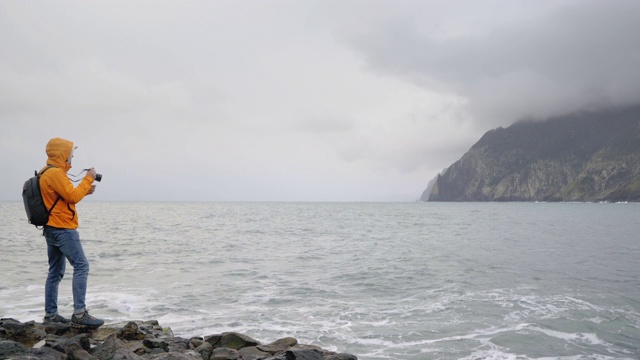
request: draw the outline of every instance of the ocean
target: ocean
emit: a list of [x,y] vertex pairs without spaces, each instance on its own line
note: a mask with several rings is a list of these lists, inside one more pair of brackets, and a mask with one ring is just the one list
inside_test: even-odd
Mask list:
[[[200,202],[84,202],[78,204],[81,240],[91,265],[87,303],[92,314],[111,322],[155,319],[181,337],[204,336],[230,331],[241,332],[265,343],[292,335],[302,343],[357,355],[359,359],[640,359],[640,204],[584,203],[266,203]],[[24,321],[42,321],[44,284],[47,272],[46,245],[40,231],[27,223],[21,202],[1,202],[0,207],[0,316]],[[72,269],[70,265],[60,287],[60,313],[69,317],[72,311],[71,285]]]

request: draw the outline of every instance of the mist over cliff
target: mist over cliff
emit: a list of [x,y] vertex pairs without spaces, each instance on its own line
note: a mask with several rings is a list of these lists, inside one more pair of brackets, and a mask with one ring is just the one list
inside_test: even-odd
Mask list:
[[579,112],[542,121],[520,121],[506,128],[500,127],[489,131],[458,160],[439,175],[422,195],[420,201],[640,201],[640,105],[587,112]]

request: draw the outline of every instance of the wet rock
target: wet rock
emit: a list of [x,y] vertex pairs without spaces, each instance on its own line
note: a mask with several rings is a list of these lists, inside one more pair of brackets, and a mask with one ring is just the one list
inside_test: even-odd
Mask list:
[[126,343],[125,343],[128,349],[137,354],[138,355],[142,355],[146,354],[147,350],[147,348],[143,345],[142,341],[131,341]]
[[195,349],[199,347],[205,343],[204,339],[200,337],[194,337],[190,339],[189,340],[189,347],[193,349]]
[[322,359],[326,360],[357,360],[357,357],[354,355],[346,353],[342,353],[333,355],[331,355]]
[[155,348],[153,349],[149,349],[147,352],[152,355],[162,354],[167,353],[161,348]]
[[112,327],[107,327],[103,326],[98,329],[93,331],[91,334],[91,338],[97,342],[101,342],[103,341],[108,337],[114,334],[117,336],[120,331],[116,328]]
[[0,320],[0,327],[5,330],[6,333],[9,333],[14,334],[20,332],[25,326],[26,325],[17,320],[12,318],[3,318],[1,319]]
[[140,331],[148,335],[152,335],[155,337],[174,337],[173,331],[169,328],[164,328],[160,326],[157,320],[151,320],[149,321],[144,321],[138,324]]
[[47,345],[62,353],[69,353],[69,348],[78,348],[83,349],[87,351],[90,350],[90,339],[88,334],[80,334],[68,339],[63,337],[58,337],[54,338],[52,342],[47,342]]
[[334,355],[337,353],[326,350],[314,345],[302,344],[298,344],[294,346],[289,350],[312,350],[319,351],[322,355],[324,357]]
[[96,359],[92,356],[85,350],[81,348],[76,348],[75,346],[67,350],[67,359],[72,360],[94,360]]
[[222,333],[222,337],[218,343],[213,347],[218,347],[229,348],[237,350],[245,347],[261,345],[260,342],[246,335],[234,332]]
[[286,350],[298,344],[298,340],[292,337],[287,337],[274,341],[273,343],[266,345],[262,345],[256,346],[259,350],[273,354]]
[[269,358],[272,354],[267,352],[262,351],[257,347],[252,347],[254,346],[250,347],[246,347],[239,350],[238,351],[239,355],[242,360],[257,360]]
[[209,343],[215,348],[222,338],[222,334],[216,334],[214,335],[208,336],[204,338],[205,341]]
[[46,332],[36,326],[36,322],[32,321],[25,323],[19,321],[11,318],[0,319],[0,326],[3,330],[3,337],[23,344],[29,347],[38,342],[46,337]]
[[134,322],[128,322],[121,330],[118,335],[118,338],[125,340],[141,340],[145,339],[146,335],[141,331],[139,329],[138,325]]
[[10,356],[20,354],[25,354],[29,352],[29,351],[25,346],[18,342],[11,340],[0,340],[0,358],[3,359],[9,358]]
[[187,339],[185,339],[177,337],[168,337],[164,340],[167,342],[168,346],[168,352],[185,352],[189,350],[189,343]]
[[50,347],[43,347],[31,351],[31,355],[35,356],[37,359],[46,360],[63,360],[67,359],[67,355],[60,352]]
[[167,342],[163,340],[159,339],[146,339],[144,340],[143,341],[143,345],[151,349],[161,349],[166,352],[170,349]]
[[47,334],[62,335],[69,333],[71,330],[71,326],[67,324],[59,323],[52,323],[54,324],[49,324],[45,326],[44,325],[44,330]]
[[323,360],[323,356],[321,351],[314,349],[306,349],[304,350],[287,350],[285,353],[285,360]]
[[236,360],[240,359],[240,357],[238,351],[234,349],[221,347],[219,348],[215,348],[211,357],[210,356],[210,360]]
[[14,319],[0,319],[0,359],[29,360],[33,359],[60,360],[66,359],[71,360],[141,360],[145,359],[178,360],[304,360],[323,360],[356,360],[355,356],[348,354],[337,354],[312,345],[299,344],[295,338],[289,337],[280,339],[265,345],[249,336],[234,332],[229,332],[204,337],[193,337],[186,339],[175,336],[170,328],[164,328],[156,321],[134,321],[113,325],[105,325],[97,330],[77,329],[64,324],[45,325],[33,322],[22,323]]
[[202,344],[196,348],[195,347],[195,351],[201,355],[202,359],[206,360],[210,358],[212,353],[213,353],[213,347],[210,343],[202,341]]
[[91,355],[100,360],[122,359],[123,360],[136,360],[141,359],[139,355],[130,350],[124,342],[118,339],[114,334],[106,338],[105,341],[98,345],[91,351]]
[[177,353],[173,352],[171,353],[167,353],[152,355],[154,356],[149,357],[149,359],[158,360],[202,360],[202,359],[199,355],[188,353]]

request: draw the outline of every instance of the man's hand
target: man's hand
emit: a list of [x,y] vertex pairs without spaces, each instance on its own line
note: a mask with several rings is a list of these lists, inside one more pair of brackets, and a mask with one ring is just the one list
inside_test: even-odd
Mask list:
[[[91,167],[87,172],[87,176],[88,176],[95,180],[97,172],[96,172],[95,168]],[[87,194],[88,195],[90,195],[94,193],[95,191],[96,185],[92,185],[90,189]]]
[[95,169],[96,168],[91,167],[93,168],[91,168],[87,171],[87,175],[91,177],[91,178],[95,180],[97,172]]

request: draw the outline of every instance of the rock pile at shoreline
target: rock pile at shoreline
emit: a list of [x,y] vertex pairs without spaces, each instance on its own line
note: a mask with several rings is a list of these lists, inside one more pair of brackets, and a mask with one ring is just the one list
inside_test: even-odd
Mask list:
[[356,356],[344,353],[337,353],[322,349],[316,346],[299,344],[295,338],[287,337],[268,344],[264,344],[244,334],[230,332],[186,339],[174,336],[170,328],[164,328],[156,321],[131,321],[126,323],[103,326],[96,330],[76,329],[67,324],[56,323],[46,325],[32,321],[24,323],[14,319],[2,318],[0,322],[0,359],[98,360],[117,359],[129,360],[142,359],[175,360],[255,360],[357,360]]

